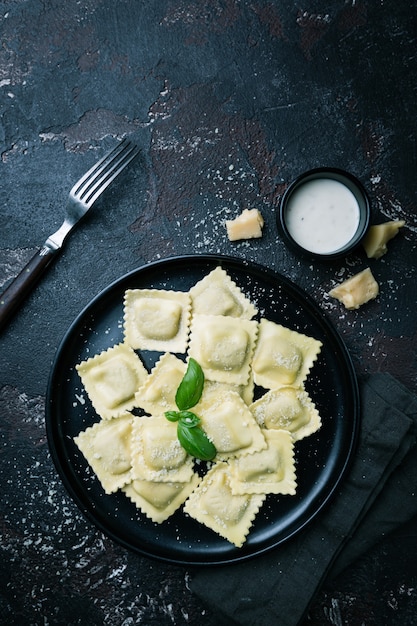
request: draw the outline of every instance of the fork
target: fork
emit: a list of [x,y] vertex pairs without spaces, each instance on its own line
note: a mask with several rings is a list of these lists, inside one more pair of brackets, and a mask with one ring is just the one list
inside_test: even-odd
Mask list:
[[125,139],[95,164],[73,187],[69,193],[64,221],[58,230],[50,236],[4,292],[0,296],[0,331],[6,324],[10,318],[33,288],[43,273],[62,248],[65,240],[69,234],[110,184],[138,154],[139,148],[131,142]]

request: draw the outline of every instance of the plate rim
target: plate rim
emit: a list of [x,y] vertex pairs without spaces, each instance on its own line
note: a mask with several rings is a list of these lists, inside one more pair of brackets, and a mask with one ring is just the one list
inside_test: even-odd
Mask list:
[[[351,464],[357,445],[360,428],[360,398],[358,380],[351,356],[340,333],[326,314],[306,291],[283,274],[258,262],[229,255],[205,254],[186,254],[166,257],[146,263],[120,276],[98,292],[79,312],[66,330],[59,343],[52,361],[47,384],[45,414],[47,440],[50,454],[57,473],[68,494],[84,516],[93,526],[118,544],[135,553],[162,562],[186,566],[220,566],[245,561],[270,551],[289,540],[306,528],[329,503],[333,499]],[[351,434],[345,457],[340,470],[330,489],[317,506],[299,525],[284,537],[269,545],[256,549],[252,552],[210,560],[169,557],[154,553],[146,548],[132,545],[96,519],[92,512],[87,508],[79,497],[66,473],[55,446],[51,417],[53,398],[53,384],[61,355],[73,334],[89,312],[103,299],[122,283],[149,270],[154,270],[160,266],[166,267],[173,264],[197,260],[201,263],[222,263],[234,266],[241,270],[246,267],[257,274],[266,275],[268,279],[284,285],[302,301],[306,302],[315,313],[319,321],[331,335],[343,357],[344,363],[348,373],[351,387],[353,413]]]

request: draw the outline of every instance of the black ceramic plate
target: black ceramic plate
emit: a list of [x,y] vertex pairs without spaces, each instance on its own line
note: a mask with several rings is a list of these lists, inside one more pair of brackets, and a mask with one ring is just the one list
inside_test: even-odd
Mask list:
[[[59,347],[51,373],[47,395],[47,434],[52,457],[65,486],[81,510],[99,529],[124,546],[142,554],[166,561],[185,564],[220,564],[246,559],[268,550],[287,540],[313,520],[334,493],[344,474],[353,451],[358,428],[358,394],[356,380],[349,356],[338,334],[309,297],[285,278],[262,267],[232,258],[212,256],[185,256],[152,263],[130,273],[108,287],[93,300],[72,324]],[[140,513],[122,492],[106,496],[73,441],[73,437],[98,419],[81,385],[75,366],[79,362],[100,352],[122,340],[123,293],[128,288],[156,288],[186,290],[220,264],[258,307],[260,315],[318,339],[323,343],[322,351],[309,376],[306,386],[322,417],[323,427],[315,434],[297,443],[295,447],[298,487],[296,496],[268,496],[243,547],[239,549],[187,516],[180,510],[162,524],[153,523]],[[142,352],[141,356],[147,366],[151,367],[159,354]]]

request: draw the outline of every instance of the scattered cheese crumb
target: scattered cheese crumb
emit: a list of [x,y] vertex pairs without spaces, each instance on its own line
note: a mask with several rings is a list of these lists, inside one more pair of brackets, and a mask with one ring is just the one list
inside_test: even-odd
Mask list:
[[387,251],[387,242],[391,239],[396,236],[400,228],[404,227],[405,221],[401,220],[395,220],[380,224],[371,226],[363,241],[363,246],[368,257],[378,259],[384,255]]
[[331,290],[328,295],[339,300],[348,310],[357,309],[365,303],[377,297],[379,290],[379,286],[374,278],[370,269],[366,269],[348,279]]
[[240,215],[233,220],[226,220],[225,225],[226,223],[227,234],[230,241],[234,241],[243,239],[260,238],[262,235],[262,228],[264,224],[264,221],[261,214],[258,209],[245,209]]

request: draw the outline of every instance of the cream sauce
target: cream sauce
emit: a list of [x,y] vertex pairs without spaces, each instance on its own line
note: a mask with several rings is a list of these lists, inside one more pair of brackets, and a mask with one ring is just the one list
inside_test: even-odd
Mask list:
[[358,227],[360,214],[358,203],[354,195],[344,184],[332,179],[325,178],[308,181],[295,190],[289,199],[286,211],[286,222],[289,233],[296,242],[306,250],[316,253],[328,254],[337,251],[349,242],[353,237]]

